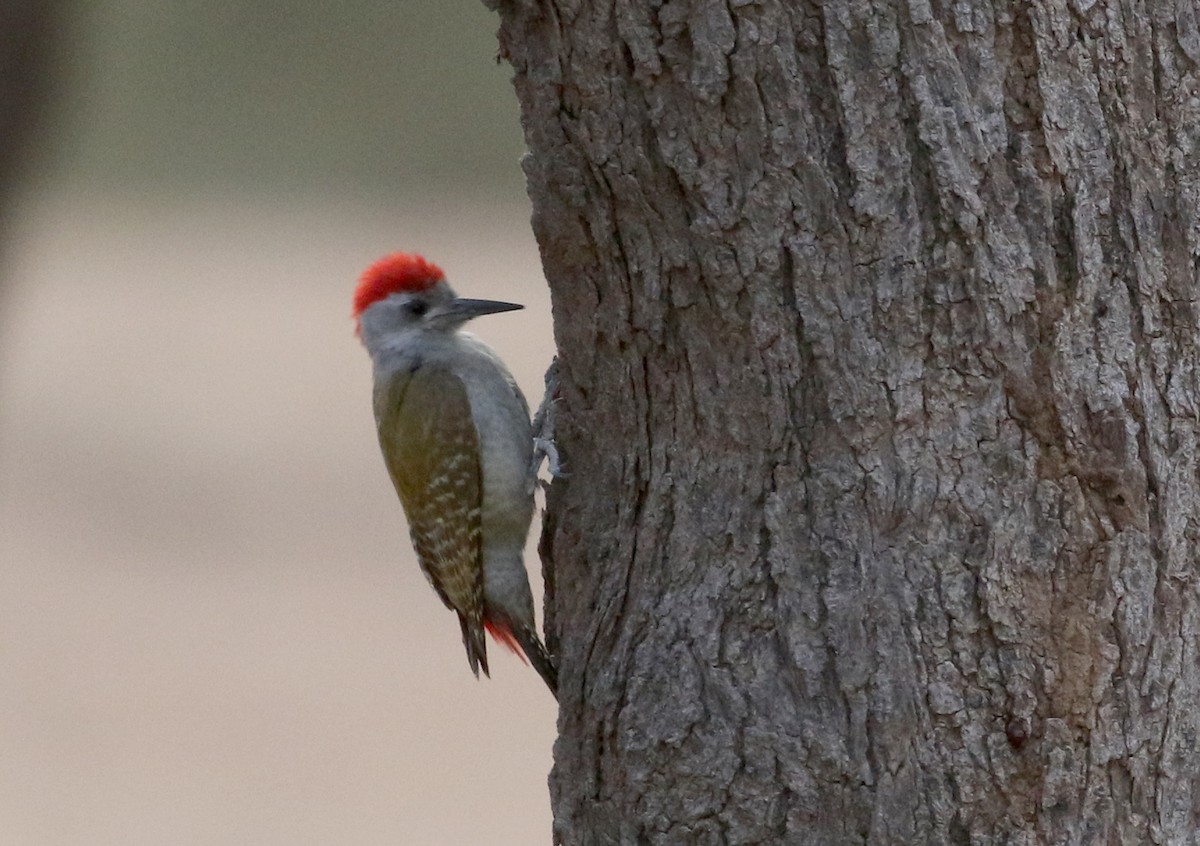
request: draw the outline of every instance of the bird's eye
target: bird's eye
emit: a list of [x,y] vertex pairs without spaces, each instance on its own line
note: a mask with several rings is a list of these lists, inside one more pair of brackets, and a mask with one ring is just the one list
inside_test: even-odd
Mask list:
[[409,314],[418,317],[424,315],[428,310],[428,304],[422,300],[414,299],[407,302],[404,307]]

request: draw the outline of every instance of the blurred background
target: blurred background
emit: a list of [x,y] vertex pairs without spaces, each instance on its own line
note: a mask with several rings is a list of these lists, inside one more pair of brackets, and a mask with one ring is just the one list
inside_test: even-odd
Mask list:
[[521,131],[507,66],[495,64],[495,18],[476,0],[351,0],[338,4],[179,0],[93,0],[65,3],[0,0],[0,153],[0,196],[0,715],[0,840],[15,844],[549,844],[548,775],[557,709],[534,672],[495,648],[492,681],[475,682],[467,666],[456,622],[421,578],[374,438],[368,358],[353,335],[349,301],[358,272],[383,252],[413,248],[438,261],[462,294],[524,301],[527,310],[481,320],[475,329],[505,356],[535,406],[552,349],[550,317],[519,166]]

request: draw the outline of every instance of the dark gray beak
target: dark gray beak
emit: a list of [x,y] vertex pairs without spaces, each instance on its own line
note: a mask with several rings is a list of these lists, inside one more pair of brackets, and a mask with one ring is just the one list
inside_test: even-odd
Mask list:
[[458,321],[466,321],[480,316],[522,309],[523,305],[498,301],[478,299],[457,298],[446,305],[444,311],[447,317],[451,317]]

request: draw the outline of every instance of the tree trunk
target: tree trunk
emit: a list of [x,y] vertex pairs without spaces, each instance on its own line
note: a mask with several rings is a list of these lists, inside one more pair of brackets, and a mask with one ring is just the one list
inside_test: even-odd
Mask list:
[[742,0],[499,0],[501,52],[512,61],[529,151],[526,166],[535,227],[552,293],[560,365],[555,437],[568,475],[553,482],[543,543],[554,571],[550,634],[559,647],[562,706],[551,785],[557,841],[567,844],[1180,844],[1200,842],[1197,402],[1200,256],[1200,14],[1194,0],[1047,0],[1043,3]]
[[56,45],[63,24],[60,3],[55,0],[1,0],[0,5],[0,225],[9,213],[7,205],[22,175],[22,166],[28,163],[30,150],[47,108],[56,78],[54,67]]

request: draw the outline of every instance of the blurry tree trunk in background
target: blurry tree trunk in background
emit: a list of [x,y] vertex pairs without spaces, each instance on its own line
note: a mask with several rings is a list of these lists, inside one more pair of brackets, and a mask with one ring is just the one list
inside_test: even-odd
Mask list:
[[10,213],[10,206],[22,167],[28,163],[35,134],[45,113],[55,71],[54,43],[62,28],[60,4],[54,0],[0,0],[0,240]]
[[933,844],[1194,843],[1200,828],[1197,374],[1200,190],[1200,10],[1189,0],[908,3],[885,0],[781,2],[501,0],[501,52],[512,62],[530,154],[526,163],[534,226],[552,289],[559,361],[558,445],[569,476],[553,483],[545,538],[555,568],[550,627],[560,651],[562,717],[551,786],[557,837],[565,844]]

